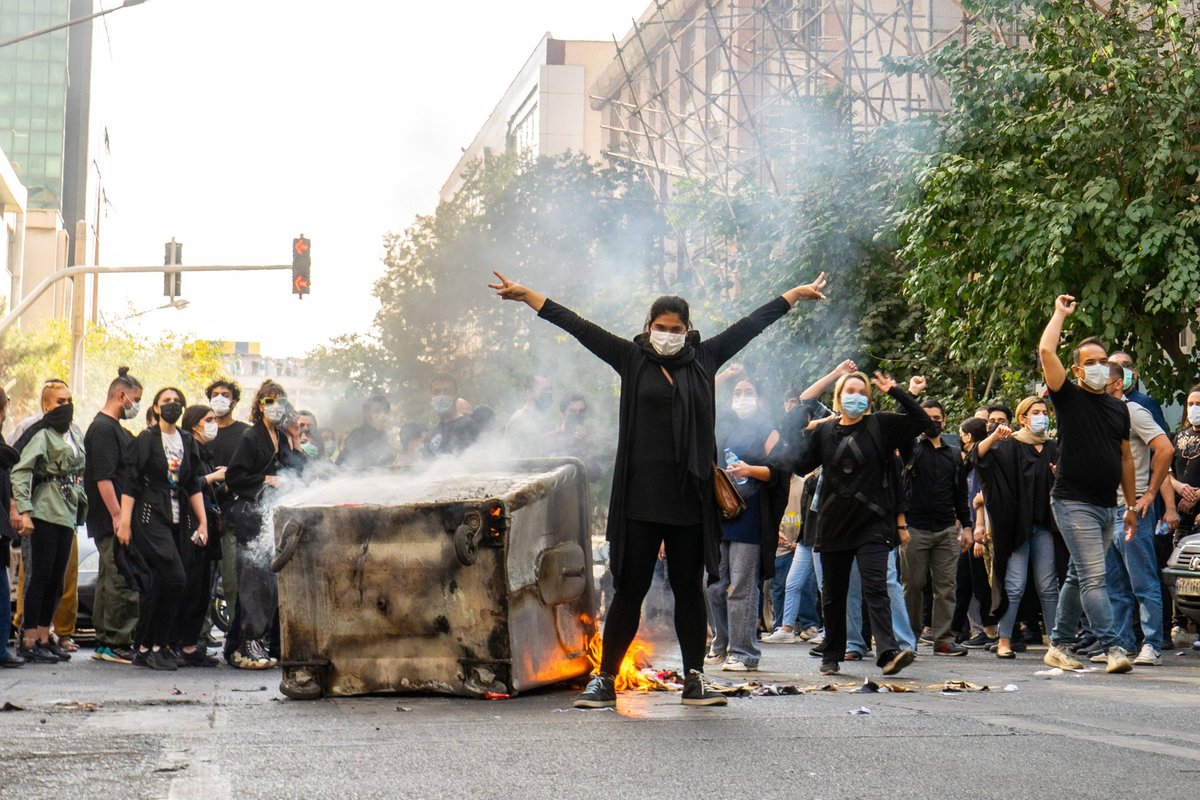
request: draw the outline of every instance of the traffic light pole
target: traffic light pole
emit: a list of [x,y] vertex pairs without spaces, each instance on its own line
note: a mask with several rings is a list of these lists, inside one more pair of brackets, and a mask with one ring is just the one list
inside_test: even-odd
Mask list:
[[[48,276],[29,292],[22,301],[0,320],[0,335],[7,331],[37,300],[60,281],[72,279],[73,289],[70,362],[71,368],[70,385],[78,391],[82,389],[84,339],[83,320],[83,282],[86,275],[164,273],[164,266],[96,266],[82,265],[59,270]],[[175,272],[234,272],[291,270],[292,264],[276,265],[172,265],[171,270]]]

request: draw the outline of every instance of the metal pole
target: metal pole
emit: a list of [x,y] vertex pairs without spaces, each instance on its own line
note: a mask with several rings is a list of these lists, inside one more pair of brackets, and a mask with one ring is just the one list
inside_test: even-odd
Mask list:
[[[0,320],[0,334],[4,333],[29,307],[59,281],[79,275],[100,274],[131,274],[160,273],[164,272],[164,265],[154,266],[77,266],[55,271],[44,279],[17,305]],[[200,265],[192,266],[178,265],[172,268],[176,272],[268,271],[291,270],[291,264],[284,265]]]
[[126,0],[122,5],[107,9],[82,17],[70,20],[24,34],[0,43],[0,48],[12,45],[71,26],[103,16],[126,7],[138,5],[146,0]]
[[[69,383],[75,392],[83,393],[85,342],[85,274],[72,276],[71,328],[70,337],[70,366]],[[87,226],[85,220],[78,220],[76,224],[75,237],[75,260],[77,264],[86,261],[86,244]]]

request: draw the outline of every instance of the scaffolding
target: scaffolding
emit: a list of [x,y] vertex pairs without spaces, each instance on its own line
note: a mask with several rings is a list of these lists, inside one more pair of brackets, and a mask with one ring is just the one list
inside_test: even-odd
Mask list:
[[928,75],[891,73],[886,60],[925,56],[956,37],[963,38],[974,21],[956,0],[655,0],[618,45],[615,59],[591,88],[592,106],[603,114],[607,158],[635,163],[644,167],[661,201],[667,201],[679,180],[702,185],[729,196],[743,178],[752,178],[770,191],[783,191],[788,178],[772,155],[785,151],[803,137],[792,122],[794,100],[839,90],[850,105],[854,125],[861,129],[937,113],[946,107],[945,89]]

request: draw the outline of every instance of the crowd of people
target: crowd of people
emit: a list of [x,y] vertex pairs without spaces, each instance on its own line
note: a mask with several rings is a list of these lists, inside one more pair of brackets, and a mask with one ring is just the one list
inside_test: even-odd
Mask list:
[[[433,378],[428,405],[437,421],[395,423],[387,398],[373,395],[362,405],[362,425],[342,435],[319,426],[314,413],[293,407],[282,384],[266,379],[250,399],[247,422],[237,419],[243,391],[236,381],[218,378],[205,389],[203,401],[191,405],[178,387],[158,388],[143,413],[144,387],[123,367],[108,388],[105,404],[83,431],[75,419],[71,387],[55,378],[42,385],[40,412],[14,426],[10,445],[0,438],[0,501],[9,513],[0,514],[0,668],[66,662],[77,652],[77,529],[83,527],[97,549],[98,567],[91,618],[95,637],[94,660],[167,671],[185,667],[216,667],[223,660],[240,670],[277,667],[280,651],[276,581],[269,564],[274,547],[273,534],[263,525],[267,510],[290,484],[349,469],[414,465],[423,460],[460,453],[476,443],[501,438],[515,456],[570,456],[584,460],[593,479],[598,468],[588,435],[587,397],[572,390],[555,403],[552,382],[539,374],[527,379],[524,403],[502,427],[489,406],[471,407],[449,375]],[[218,585],[230,614],[223,643],[213,636],[213,602]],[[7,415],[8,397],[0,390],[0,428]],[[18,552],[15,587],[9,584],[13,550]]]

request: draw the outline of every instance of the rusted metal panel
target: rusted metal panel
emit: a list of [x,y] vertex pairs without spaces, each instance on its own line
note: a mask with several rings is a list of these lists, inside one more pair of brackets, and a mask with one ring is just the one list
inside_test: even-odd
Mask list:
[[[494,465],[431,484],[428,499],[391,505],[329,502],[282,505],[274,511],[284,671],[283,692],[297,698],[382,692],[430,692],[480,697],[490,693],[509,695],[584,675],[591,669],[586,646],[594,631],[595,602],[589,533],[586,471],[578,461],[558,459],[512,462],[499,471]],[[397,471],[395,481],[408,480]]]

